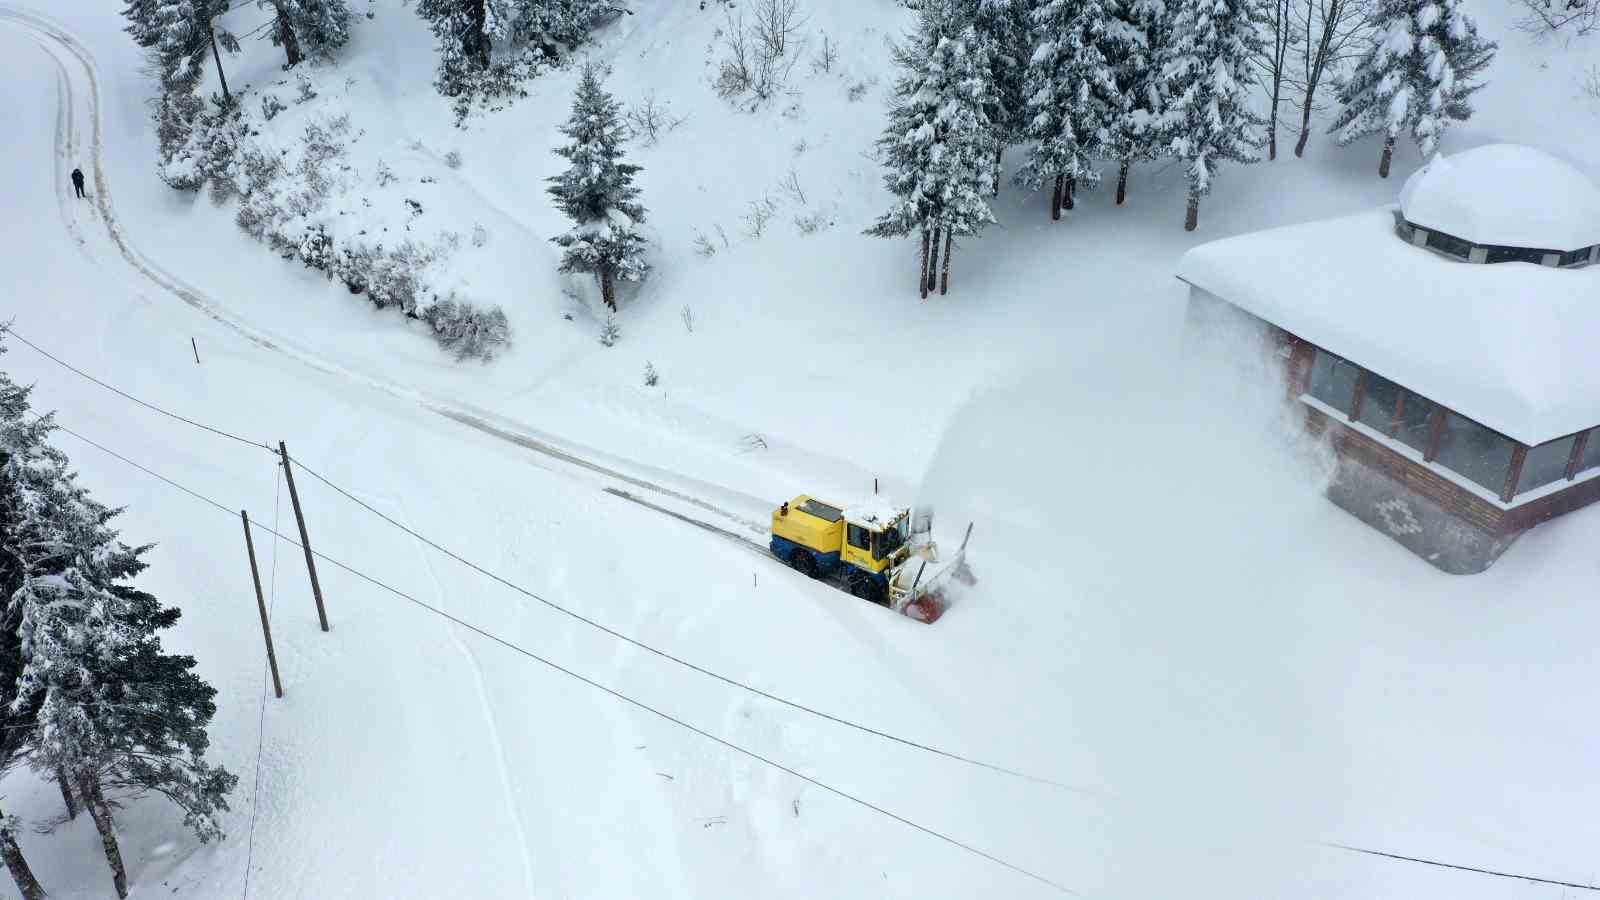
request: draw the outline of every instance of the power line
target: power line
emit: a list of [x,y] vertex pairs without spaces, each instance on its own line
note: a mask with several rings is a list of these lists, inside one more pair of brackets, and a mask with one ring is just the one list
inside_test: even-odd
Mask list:
[[1562,881],[1527,875],[1510,873],[1456,864],[1339,844],[1331,843],[1326,846],[1351,852],[1422,864],[1432,866],[1530,882],[1600,892],[1600,886]]
[[893,742],[939,756],[1010,776],[1084,794],[1094,793],[1088,790],[967,756],[902,737],[790,700],[706,668],[602,624],[582,614],[547,599],[492,572],[422,535],[373,507],[300,461],[295,459],[295,464],[305,472],[351,501],[417,540],[486,577],[553,610],[633,646],[725,684],[818,718]]
[[[403,532],[484,576],[555,611],[647,652],[730,686],[815,717],[921,751],[1005,775],[1083,794],[1094,793],[1088,790],[895,735],[791,700],[721,674],[646,643],[536,594],[454,552],[383,513],[296,459],[300,468],[338,493]],[[276,453],[269,445],[252,441],[165,410],[102,381],[49,353],[11,329],[9,334],[45,357],[96,384],[148,409],[211,433]]]
[[[375,586],[518,653],[736,752],[770,766],[817,787],[1062,892],[1077,895],[1077,891],[836,788],[699,728],[575,672],[426,603],[319,551],[312,551],[315,556]],[[1349,852],[1484,875],[1599,892],[1600,887],[1522,874],[1511,873],[1335,843],[1325,843],[1328,847]],[[176,482],[58,423],[56,428],[159,480],[233,517],[234,512],[226,506]],[[298,549],[304,549],[293,539],[256,524],[262,530]]]
[[222,437],[275,453],[269,446],[190,419],[154,405],[103,381],[72,365],[45,350],[18,333],[10,325],[0,326],[0,333],[7,334],[46,358],[87,380],[122,397],[159,414]]
[[[319,551],[312,551],[316,557],[368,583],[525,657],[529,658],[639,709],[694,733],[737,753],[767,765],[834,795],[861,806],[955,847],[1066,894],[1079,894],[1066,886],[932,828],[919,823],[716,735],[546,658],[530,650],[428,603]],[[57,426],[63,431],[165,483],[232,516],[233,512],[221,503],[203,495],[63,426]],[[256,524],[262,530],[298,549],[304,548],[291,538]]]

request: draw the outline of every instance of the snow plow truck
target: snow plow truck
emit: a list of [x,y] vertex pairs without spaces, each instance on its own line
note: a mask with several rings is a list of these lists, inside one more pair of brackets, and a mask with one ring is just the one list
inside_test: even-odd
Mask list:
[[836,583],[857,597],[891,608],[923,623],[935,621],[946,609],[941,586],[952,575],[970,584],[973,579],[964,564],[966,538],[953,558],[942,562],[932,541],[913,539],[910,510],[877,500],[848,507],[831,504],[802,494],[772,512],[770,550],[777,558],[808,577]]

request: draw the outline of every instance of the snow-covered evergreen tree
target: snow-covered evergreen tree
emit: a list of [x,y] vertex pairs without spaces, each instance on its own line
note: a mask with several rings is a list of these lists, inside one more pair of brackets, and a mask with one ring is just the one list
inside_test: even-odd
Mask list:
[[1263,118],[1251,109],[1252,61],[1263,48],[1261,0],[1180,0],[1175,4],[1170,43],[1163,55],[1161,74],[1165,87],[1162,110],[1156,121],[1168,154],[1185,163],[1189,184],[1185,230],[1197,227],[1199,199],[1210,191],[1218,165],[1224,161],[1247,163],[1259,160],[1254,151],[1262,145],[1259,129],[1265,124]]
[[1110,46],[1121,48],[1122,52],[1109,57],[1121,105],[1108,124],[1105,151],[1108,159],[1117,161],[1119,170],[1115,201],[1120,206],[1125,200],[1129,170],[1134,162],[1157,157],[1163,152],[1154,125],[1162,107],[1161,57],[1170,41],[1172,19],[1165,0],[1120,0],[1111,5],[1106,37]]
[[598,277],[605,305],[615,311],[615,280],[640,281],[649,269],[643,257],[644,240],[635,227],[644,221],[645,210],[638,201],[639,190],[632,182],[640,167],[623,160],[622,144],[629,133],[621,116],[621,105],[601,86],[602,73],[594,63],[584,63],[570,118],[561,130],[572,142],[554,151],[571,163],[566,172],[550,178],[549,195],[575,225],[566,233],[551,239],[564,248],[560,271],[592,273]]
[[1384,146],[1379,167],[1380,177],[1388,177],[1394,142],[1402,130],[1409,128],[1424,158],[1433,153],[1443,133],[1452,121],[1465,121],[1472,113],[1469,97],[1483,85],[1475,81],[1492,59],[1498,45],[1480,38],[1475,25],[1461,10],[1459,0],[1380,0],[1374,26],[1379,36],[1347,78],[1341,79],[1337,89],[1341,110],[1330,130],[1343,145],[1370,134],[1384,134]]
[[[25,574],[23,562],[14,551],[22,522],[24,483],[20,475],[56,452],[44,442],[52,425],[50,417],[30,414],[29,388],[16,385],[4,372],[0,372],[0,597],[8,598],[22,586]],[[18,692],[23,666],[18,614],[7,604],[0,611],[0,773],[8,772],[29,745],[37,718],[36,698],[20,698]],[[0,814],[0,856],[24,900],[41,900],[45,895],[17,841],[20,820]]]
[[305,57],[327,57],[349,40],[350,14],[345,0],[257,0],[258,6],[273,10],[277,21],[271,32],[274,45],[284,47],[288,66],[296,65]]
[[1025,139],[1027,116],[1024,78],[1034,45],[1028,17],[1031,0],[976,0],[969,13],[971,23],[989,61],[988,76],[990,82],[991,100],[986,110],[996,138],[993,165],[993,193],[998,196],[1002,175],[1004,149]]
[[924,298],[934,286],[941,237],[945,254],[940,291],[946,292],[954,237],[974,234],[995,220],[986,200],[992,185],[995,132],[986,113],[993,101],[987,53],[956,5],[946,0],[925,0],[916,32],[893,48],[894,59],[901,72],[895,83],[889,123],[878,143],[889,171],[885,175],[886,188],[898,199],[866,234],[892,238],[920,232],[923,240],[919,290]]
[[159,40],[159,33],[157,11],[159,0],[128,0],[122,13],[128,23],[124,30],[131,35],[138,46],[149,48],[155,46]]
[[1035,143],[1016,180],[1034,190],[1049,182],[1053,183],[1051,219],[1059,219],[1062,206],[1072,208],[1072,191],[1079,185],[1092,186],[1101,178],[1095,160],[1108,155],[1111,127],[1129,104],[1116,79],[1112,61],[1136,50],[1126,30],[1111,16],[1110,0],[1036,0],[1030,16],[1035,49],[1026,69],[1025,84],[1028,111],[1026,137]]
[[[438,40],[440,58],[436,86],[444,96],[457,97],[477,91],[504,92],[539,60],[555,61],[564,48],[580,44],[610,4],[608,0],[418,0],[416,11],[427,22]],[[498,63],[502,68],[502,78],[485,78]]]
[[225,0],[155,0],[153,28],[150,33],[163,70],[169,77],[182,82],[191,83],[198,78],[204,58],[210,51],[211,31],[215,17],[227,6]]
[[17,653],[7,715],[34,717],[27,736],[28,764],[42,774],[71,782],[96,823],[119,897],[126,897],[126,875],[115,835],[107,789],[132,795],[160,791],[184,808],[187,822],[203,840],[220,834],[214,817],[237,778],[203,761],[214,690],[192,674],[193,659],[163,654],[156,630],[170,626],[179,615],[126,583],[145,566],[139,558],[146,549],[123,545],[108,524],[117,513],[97,502],[76,481],[65,456],[44,442],[48,417],[31,426],[0,422],[0,483],[7,505],[3,552],[16,587],[8,595],[4,621],[15,629]]

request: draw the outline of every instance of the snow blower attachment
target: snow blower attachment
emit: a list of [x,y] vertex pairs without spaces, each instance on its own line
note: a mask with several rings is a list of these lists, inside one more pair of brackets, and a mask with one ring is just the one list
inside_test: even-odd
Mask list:
[[855,596],[886,606],[919,621],[931,623],[940,617],[946,608],[942,587],[952,578],[973,584],[965,559],[966,537],[957,553],[943,560],[929,537],[910,534],[910,510],[878,500],[844,508],[803,495],[781,506],[772,514],[770,550],[778,558],[806,576],[837,582]]

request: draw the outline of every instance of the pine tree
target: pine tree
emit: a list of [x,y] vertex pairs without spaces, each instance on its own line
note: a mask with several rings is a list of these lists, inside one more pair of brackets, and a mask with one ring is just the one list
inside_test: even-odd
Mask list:
[[350,14],[345,0],[257,0],[259,7],[273,9],[277,22],[271,33],[274,45],[285,47],[286,67],[297,65],[305,56],[326,58],[349,40]]
[[603,12],[613,4],[607,0],[417,0],[417,14],[426,20],[439,42],[440,57],[436,87],[444,96],[457,97],[470,93],[494,64],[494,48],[500,47],[509,59],[532,51],[540,58],[556,60],[564,47],[580,44]]
[[591,62],[584,63],[571,115],[561,130],[572,142],[554,151],[572,164],[564,173],[550,178],[549,192],[559,209],[575,223],[571,230],[551,240],[565,249],[559,271],[594,273],[600,282],[603,300],[610,309],[615,311],[615,280],[640,281],[649,269],[643,258],[644,240],[635,227],[644,221],[645,210],[638,201],[639,192],[632,179],[642,168],[624,161],[621,146],[628,133],[621,117],[621,105],[601,85],[602,72]]
[[987,76],[992,94],[986,112],[995,131],[995,144],[993,166],[993,194],[998,196],[1003,172],[1003,154],[1006,148],[1026,139],[1027,112],[1024,79],[1028,61],[1033,51],[1033,37],[1028,18],[1029,0],[976,0],[976,5],[969,10],[970,21],[989,61]]
[[159,0],[128,0],[122,14],[128,23],[124,30],[131,35],[138,46],[149,48],[156,46],[160,35],[157,13]]
[[5,714],[13,718],[32,716],[26,735],[29,765],[42,774],[70,781],[96,823],[119,898],[127,895],[126,875],[114,829],[107,788],[134,796],[155,790],[175,800],[202,841],[220,834],[213,814],[227,808],[225,798],[238,779],[203,760],[214,691],[191,673],[193,659],[163,654],[156,631],[170,626],[179,615],[126,583],[145,567],[139,557],[149,548],[123,545],[108,524],[118,513],[98,503],[76,481],[65,456],[44,442],[50,418],[42,417],[30,427],[9,421],[0,432],[0,450],[5,456],[0,485],[5,491],[4,574],[18,586],[8,594],[0,652],[15,645],[15,657],[0,663],[0,672],[15,670]]
[[1186,163],[1189,185],[1185,230],[1197,228],[1199,199],[1209,192],[1219,162],[1251,163],[1259,160],[1254,152],[1263,142],[1257,130],[1266,122],[1251,110],[1252,61],[1262,49],[1264,39],[1258,26],[1263,14],[1260,0],[1180,0],[1175,9],[1170,45],[1161,70],[1166,93],[1157,126],[1170,155]]
[[490,52],[492,41],[505,35],[500,29],[501,17],[490,17],[490,0],[417,0],[416,13],[427,21],[438,41],[439,60],[435,85],[441,94],[448,97],[460,96],[465,90],[471,75],[487,70],[490,64]]
[[1026,135],[1035,144],[1017,180],[1034,190],[1053,180],[1051,218],[1058,221],[1062,207],[1072,208],[1072,190],[1079,185],[1093,186],[1101,178],[1094,159],[1108,155],[1111,127],[1129,102],[1124,96],[1111,61],[1133,51],[1128,35],[1111,16],[1106,0],[1038,0],[1031,13],[1035,49],[1027,67],[1025,86],[1029,114]]
[[1475,81],[1492,59],[1498,45],[1480,38],[1475,25],[1461,10],[1459,0],[1381,0],[1374,23],[1379,36],[1348,77],[1338,83],[1338,98],[1342,109],[1330,129],[1342,146],[1369,134],[1384,133],[1384,146],[1379,167],[1380,177],[1388,177],[1394,142],[1402,130],[1409,128],[1423,156],[1432,155],[1443,133],[1452,121],[1466,121],[1472,113],[1469,97],[1483,86]]
[[[22,523],[23,494],[28,487],[23,478],[28,471],[53,462],[50,457],[57,453],[44,442],[52,424],[49,416],[30,415],[29,388],[18,386],[0,371],[0,596],[9,597],[23,586],[24,564],[14,549]],[[19,697],[18,689],[23,667],[18,613],[7,604],[0,612],[0,772],[9,771],[26,748],[37,720],[37,697]],[[41,900],[45,895],[16,840],[22,822],[0,812],[0,856],[24,900]]]
[[1109,57],[1121,104],[1108,125],[1105,149],[1108,158],[1117,161],[1119,170],[1115,199],[1117,205],[1124,204],[1129,171],[1134,162],[1158,157],[1162,151],[1155,130],[1156,120],[1162,109],[1161,58],[1170,42],[1171,18],[1164,0],[1121,0],[1112,5],[1107,27],[1107,41],[1122,51]]
[[898,200],[866,234],[892,238],[920,231],[922,238],[922,261],[918,288],[924,299],[936,282],[940,241],[944,244],[944,267],[938,285],[941,293],[947,292],[950,257],[955,237],[974,234],[995,220],[985,197],[992,185],[995,133],[986,111],[993,101],[986,53],[973,28],[963,23],[958,9],[944,0],[928,0],[920,11],[918,29],[907,40],[893,46],[894,59],[901,72],[895,84],[888,125],[878,143],[886,162],[885,185]]
[[[150,31],[162,70],[171,78],[187,83],[197,81],[205,56],[210,52],[212,27],[216,15],[226,8],[226,0],[155,0],[153,25]],[[141,35],[135,34],[136,41]]]

